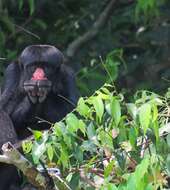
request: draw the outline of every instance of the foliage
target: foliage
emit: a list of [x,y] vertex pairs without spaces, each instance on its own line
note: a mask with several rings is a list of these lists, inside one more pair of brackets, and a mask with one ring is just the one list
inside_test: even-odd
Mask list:
[[[81,95],[87,96],[107,81],[113,85],[107,84],[97,91],[89,98],[80,98],[76,110],[61,121],[54,124],[50,131],[43,132],[32,131],[36,140],[24,142],[23,147],[25,154],[39,167],[43,161],[47,167],[59,168],[63,179],[65,179],[72,189],[94,189],[98,187],[102,189],[132,189],[147,190],[165,187],[170,174],[170,157],[169,153],[170,137],[168,129],[169,115],[169,90],[164,97],[148,91],[138,91],[134,97],[130,96],[138,89],[153,89],[160,92],[164,91],[169,85],[169,33],[170,29],[169,25],[170,17],[169,12],[170,2],[166,0],[142,0],[134,1],[120,0],[113,10],[110,18],[96,38],[81,48],[71,61],[77,75],[77,81]],[[20,51],[27,45],[45,43],[54,45],[65,52],[70,43],[87,31],[99,16],[108,2],[107,0],[100,1],[80,0],[61,0],[57,1],[53,0],[48,1],[42,0],[37,1],[33,0],[0,0],[0,72],[2,77],[5,64],[11,60],[15,60]],[[122,93],[118,93],[112,82],[117,81]],[[132,103],[127,103],[125,99],[130,99]],[[165,133],[160,134],[165,125]]]
[[138,2],[136,8],[136,18],[139,19],[139,15],[144,14],[144,17],[145,21],[152,19],[154,17],[159,15],[159,6],[163,4],[164,2],[164,0],[163,1],[151,0],[148,1],[144,0],[138,0]]
[[[33,142],[27,141],[24,143],[23,148],[28,157],[31,158],[35,165],[39,166],[43,162],[47,168],[53,167],[59,168],[62,176],[67,182],[72,189],[93,189],[98,188],[103,190],[108,189],[128,190],[126,189],[149,190],[165,187],[167,178],[169,175],[169,139],[170,135],[164,136],[170,132],[166,128],[169,116],[169,92],[163,97],[148,91],[139,91],[135,96],[135,101],[132,103],[126,103],[122,94],[118,93],[113,85],[105,84],[102,88],[98,90],[89,98],[80,97],[77,107],[73,112],[68,114],[63,120],[54,124],[50,131],[41,132],[37,131],[33,131],[35,139]],[[165,131],[162,134],[161,130]]]

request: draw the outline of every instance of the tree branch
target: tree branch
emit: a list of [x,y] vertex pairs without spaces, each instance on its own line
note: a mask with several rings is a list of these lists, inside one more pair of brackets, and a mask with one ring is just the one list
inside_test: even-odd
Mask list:
[[[7,164],[11,164],[15,165],[18,169],[20,169],[27,178],[29,182],[39,190],[56,190],[54,189],[63,190],[71,190],[69,187],[59,176],[52,174],[48,176],[49,175],[44,175],[38,170],[23,156],[20,153],[10,142],[6,143],[2,146],[3,155],[0,155],[0,162],[6,163]],[[51,178],[54,182],[54,184],[52,183],[51,182]],[[55,183],[55,188],[54,186]]]
[[48,183],[49,181],[49,179],[41,174],[24,156],[22,156],[18,150],[14,148],[14,147],[11,143],[7,142],[9,143],[5,143],[2,147],[3,155],[0,156],[0,162],[7,163],[7,164],[11,164],[15,165],[18,169],[20,169],[27,178],[30,183],[34,185],[34,186],[40,190],[44,190],[49,189],[47,190],[51,190],[54,188],[50,188]]
[[99,17],[95,22],[91,28],[91,29],[81,36],[80,36],[74,40],[71,44],[69,44],[67,49],[66,51],[66,55],[71,58],[72,57],[73,57],[78,49],[83,45],[92,39],[99,33],[100,29],[104,26],[108,19],[111,14],[111,13],[116,2],[118,2],[118,0],[111,0],[106,7]]

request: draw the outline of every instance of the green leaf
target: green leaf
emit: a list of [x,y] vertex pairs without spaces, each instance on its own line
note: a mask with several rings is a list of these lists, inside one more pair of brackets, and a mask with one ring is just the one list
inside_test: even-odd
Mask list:
[[93,98],[92,102],[96,112],[97,117],[99,118],[99,122],[101,122],[104,111],[104,105],[102,100],[100,96],[97,96],[93,97]]
[[113,159],[107,166],[104,170],[104,177],[106,178],[110,175],[113,170],[113,169],[115,162]]
[[48,26],[46,22],[44,20],[38,19],[34,19],[35,25],[39,26],[37,27],[43,30],[46,30]]
[[114,184],[108,183],[110,184],[107,184],[101,187],[100,190],[122,190],[124,190],[119,188],[119,189],[114,185]]
[[168,134],[166,138],[168,146],[170,147],[170,134]]
[[31,130],[33,134],[35,139],[37,140],[41,138],[42,138],[43,135],[41,131],[36,130],[32,130],[31,128]]
[[77,171],[76,173],[74,173],[72,177],[70,182],[70,186],[72,190],[76,190],[79,184],[80,180],[80,175]]
[[141,163],[137,166],[134,174],[136,179],[136,183],[137,185],[148,171],[149,163],[149,158],[144,158],[146,159],[143,159]]
[[155,121],[153,124],[153,128],[156,139],[156,142],[160,141],[159,140],[159,126],[158,121]]
[[19,10],[21,10],[22,9],[24,0],[19,0]]
[[119,123],[120,122],[121,116],[121,109],[119,101],[114,97],[111,97],[111,101],[110,106],[111,110],[111,114],[114,119],[116,126],[117,128]]
[[137,109],[136,105],[132,103],[127,103],[129,104],[126,104],[128,111],[128,113],[133,117],[131,118],[136,119],[138,109],[137,111]]
[[69,173],[67,177],[66,176],[66,181],[69,182],[70,182],[73,176],[73,173]]
[[85,117],[89,115],[90,109],[85,103],[85,100],[81,97],[78,102],[77,108],[76,108],[80,115],[84,116]]
[[65,124],[62,122],[56,122],[53,128],[54,130],[55,135],[58,137],[64,136],[63,135],[63,131],[65,128]]
[[105,87],[107,86],[103,86],[101,89],[101,92],[102,90],[105,94],[110,95],[110,91]]
[[5,29],[6,33],[8,31],[13,34],[15,33],[15,24],[14,26],[12,19],[11,21],[12,18],[6,15],[1,15],[0,20],[4,25],[6,30]]
[[154,188],[152,184],[153,183],[149,183],[146,187],[145,190],[153,190]]
[[67,168],[69,163],[69,157],[68,152],[64,144],[62,144],[61,147],[60,159],[59,160],[62,164],[64,168]]
[[47,141],[49,137],[49,133],[48,132],[50,131],[45,131],[41,134],[43,134],[42,137],[42,142],[45,143],[47,142],[45,141]]
[[108,147],[112,149],[113,149],[113,140],[111,134],[108,134],[108,132],[106,132],[102,130],[101,132],[100,130],[98,137],[101,142],[101,143],[104,147]]
[[93,122],[90,122],[90,123],[87,128],[87,133],[88,139],[92,139],[95,135],[96,137],[96,132]]
[[152,106],[153,114],[153,119],[151,120],[156,121],[158,117],[158,110],[156,105],[154,105]]
[[44,153],[46,150],[46,144],[45,143],[39,144],[36,142],[35,142],[32,148],[32,156],[35,164],[37,164],[38,163],[40,158]]
[[78,126],[81,131],[84,135],[85,137],[86,131],[86,126],[84,122],[82,121],[84,120],[79,120],[79,125]]
[[30,0],[28,1],[30,10],[30,15],[32,15],[34,11],[35,7],[34,4],[35,4],[34,0]]
[[68,114],[66,118],[66,122],[68,127],[68,131],[72,133],[76,132],[78,129],[79,125],[79,121],[75,114],[71,113],[69,114]]
[[134,177],[131,175],[128,179],[127,183],[127,187],[124,189],[131,190],[135,189],[136,190],[136,184],[135,177]]
[[92,140],[84,140],[81,146],[82,150],[92,152],[90,153],[95,153],[97,150],[97,148],[95,144],[94,144]]
[[136,147],[135,144],[136,146],[137,137],[135,128],[131,127],[129,133],[129,140],[131,145],[135,148]]
[[81,163],[83,160],[83,152],[81,148],[82,147],[77,146],[75,150],[74,157],[75,155],[76,160],[77,160]]
[[144,131],[144,134],[146,134],[146,132],[149,126],[151,117],[151,105],[149,104],[143,104],[140,108],[139,113],[139,117],[140,123]]
[[[118,165],[119,165],[121,170],[124,171],[126,167],[127,158],[125,154],[124,156],[121,152],[121,155],[119,151],[117,151],[116,153],[115,151],[115,156],[118,163]],[[122,153],[122,150],[121,151]]]
[[107,187],[107,190],[118,190],[118,188],[113,184],[109,183]]
[[47,144],[47,154],[50,161],[54,160],[53,159],[54,153],[53,148],[51,144]]
[[64,141],[67,146],[67,147],[71,148],[72,144],[72,139],[70,134],[66,133],[63,134]]
[[166,164],[169,175],[170,173],[170,155],[169,153],[166,160]]
[[118,68],[119,62],[114,61],[113,58],[109,57],[107,57],[105,64],[106,65],[104,65],[107,72],[109,76],[110,77],[112,77],[110,79],[112,82],[115,81],[118,76]]
[[28,140],[26,140],[22,142],[22,148],[25,154],[30,153],[32,149],[33,144],[32,141]]

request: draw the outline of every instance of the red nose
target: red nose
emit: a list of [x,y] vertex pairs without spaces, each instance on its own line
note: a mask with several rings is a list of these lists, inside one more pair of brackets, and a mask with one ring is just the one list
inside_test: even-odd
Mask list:
[[37,68],[34,72],[32,76],[32,80],[47,80],[47,78],[45,76],[44,70],[41,68]]

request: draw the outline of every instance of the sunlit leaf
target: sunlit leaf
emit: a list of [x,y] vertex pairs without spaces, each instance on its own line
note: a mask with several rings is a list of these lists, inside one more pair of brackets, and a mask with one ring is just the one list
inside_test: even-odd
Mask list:
[[133,119],[136,119],[138,109],[137,111],[137,109],[136,105],[132,103],[127,103],[129,104],[126,104],[129,114],[131,115]]
[[129,133],[129,140],[132,146],[135,148],[137,139],[137,137],[136,133],[135,128],[131,127]]
[[70,182],[73,176],[73,173],[69,173],[67,177],[66,176],[66,181],[69,182]]
[[112,139],[113,141],[111,134],[109,134],[109,133],[104,131],[100,131],[98,137],[101,142],[102,145],[110,148],[113,149],[113,142]]
[[98,97],[94,97],[92,101],[93,103],[94,109],[95,107],[96,114],[99,119],[100,123],[101,122],[104,111],[104,105],[102,100],[100,96],[96,96]]
[[34,137],[36,140],[40,139],[43,135],[41,131],[36,130],[32,130],[31,128],[32,134],[33,132]]
[[64,168],[67,168],[69,163],[69,157],[68,152],[65,146],[63,145],[62,144],[61,149],[60,159],[59,159],[62,164]]
[[160,141],[159,140],[159,126],[158,121],[155,121],[153,124],[153,128],[156,139],[156,142]]
[[87,135],[89,139],[91,139],[96,135],[96,131],[93,123],[91,121],[90,123],[87,127]]
[[47,154],[50,161],[52,161],[54,154],[53,148],[51,144],[47,144]]
[[35,142],[32,148],[32,155],[34,162],[34,163],[38,163],[39,161],[39,160],[46,150],[46,144],[45,143],[39,144]]
[[168,134],[166,138],[168,146],[170,147],[170,134]]
[[79,121],[75,114],[71,113],[67,115],[66,120],[66,121],[68,128],[69,131],[72,132],[72,133],[77,131],[79,126]]
[[114,97],[113,98],[112,96],[110,105],[111,109],[111,114],[114,119],[116,125],[117,127],[119,123],[121,118],[121,109],[119,101]]
[[32,141],[26,140],[22,142],[22,148],[25,154],[29,153],[30,152],[31,152],[33,144]]
[[156,121],[158,117],[158,110],[156,105],[154,105],[152,106],[153,114],[153,121]]
[[167,171],[168,169],[169,175],[170,173],[170,154],[168,154],[166,161]]
[[144,158],[146,159],[143,159],[141,163],[137,166],[135,172],[135,176],[137,183],[140,182],[140,181],[143,177],[145,174],[146,172],[147,174],[149,163],[149,158]]
[[62,122],[56,122],[53,128],[56,136],[60,137],[63,136],[63,131],[65,128],[65,124]]
[[113,169],[115,162],[113,159],[107,166],[104,170],[104,177],[106,178],[110,175],[113,170]]
[[85,103],[85,100],[81,97],[78,102],[77,108],[76,108],[80,115],[85,116],[85,117],[89,115],[90,109]]
[[149,126],[151,117],[151,105],[149,104],[143,104],[140,108],[139,113],[139,117],[140,123],[144,131],[144,135],[145,134]]
[[86,126],[84,122],[82,121],[84,120],[79,120],[79,125],[78,126],[81,131],[85,136],[86,133]]

